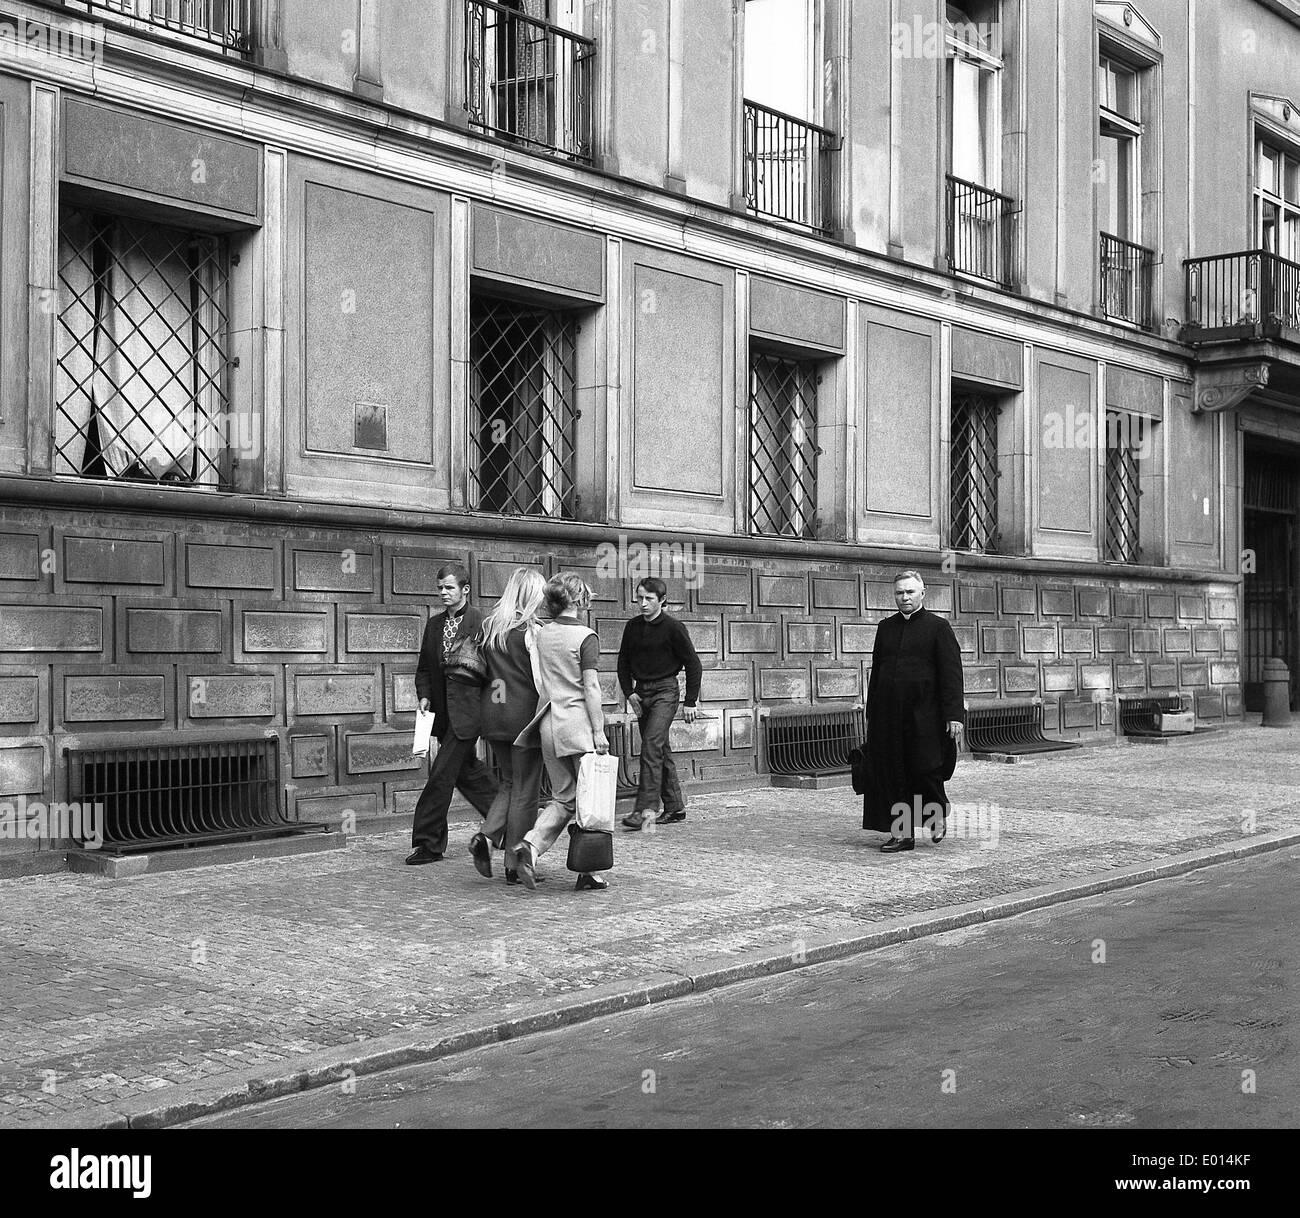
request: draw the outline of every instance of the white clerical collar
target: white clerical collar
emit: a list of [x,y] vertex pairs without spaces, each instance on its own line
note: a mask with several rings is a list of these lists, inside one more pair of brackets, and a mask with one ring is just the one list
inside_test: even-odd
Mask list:
[[905,621],[909,621],[917,614],[922,611],[923,607],[919,605],[917,609],[913,610],[911,614],[904,613],[900,610],[900,614],[904,619]]

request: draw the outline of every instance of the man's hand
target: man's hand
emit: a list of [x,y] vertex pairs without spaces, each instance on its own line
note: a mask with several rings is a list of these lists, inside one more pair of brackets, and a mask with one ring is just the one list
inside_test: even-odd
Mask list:
[[419,708],[422,713],[429,713],[432,704],[428,698],[421,698],[419,702]]
[[594,750],[597,754],[604,755],[609,754],[609,741],[603,729],[595,732],[593,736],[593,744]]
[[689,724],[695,722],[699,713],[698,707],[694,706],[687,706],[683,708],[683,717],[685,722]]
[[960,744],[963,731],[963,724],[959,721],[949,721],[947,725],[947,731],[949,736],[956,742]]
[[639,695],[634,693],[627,698],[627,705],[634,716],[640,717],[642,708],[642,703]]

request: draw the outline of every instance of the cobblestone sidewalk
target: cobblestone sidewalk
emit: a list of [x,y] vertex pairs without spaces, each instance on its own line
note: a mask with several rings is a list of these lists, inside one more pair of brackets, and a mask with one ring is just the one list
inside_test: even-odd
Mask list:
[[151,1092],[215,1082],[226,1075],[461,1017],[518,1015],[537,1001],[683,968],[717,956],[860,934],[883,920],[1066,881],[1216,845],[1240,846],[1246,835],[1300,829],[1300,747],[1296,733],[1246,726],[1168,745],[1085,749],[1008,766],[963,761],[948,790],[959,811],[951,840],[892,857],[879,854],[880,835],[860,831],[860,802],[846,789],[808,793],[766,789],[694,798],[687,823],[618,838],[609,892],[577,895],[564,865],[562,843],[539,867],[550,881],[534,893],[477,876],[465,848],[473,825],[454,825],[448,858],[439,865],[405,868],[406,833],[357,838],[343,851],[150,875],[118,881],[66,874],[0,881],[7,931],[0,946],[0,1126],[57,1125]]

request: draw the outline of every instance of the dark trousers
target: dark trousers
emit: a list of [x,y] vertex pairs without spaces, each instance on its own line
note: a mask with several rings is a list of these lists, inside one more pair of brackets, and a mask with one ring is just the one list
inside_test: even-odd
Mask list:
[[497,783],[490,770],[475,754],[475,740],[462,740],[449,733],[441,742],[430,769],[428,779],[416,805],[413,825],[412,846],[422,846],[433,853],[445,853],[448,837],[448,811],[453,792],[458,789],[483,817],[487,816],[497,792]]
[[893,821],[892,835],[897,838],[913,838],[915,828],[918,824],[926,831],[945,828],[950,808],[941,769],[926,773],[910,773],[908,785],[912,793],[896,802],[891,809]]
[[637,683],[636,691],[642,702],[638,718],[641,735],[640,772],[635,811],[643,813],[656,812],[662,799],[663,812],[674,813],[684,810],[685,805],[669,741],[669,731],[676,714],[679,698],[679,686],[675,677],[660,681]]
[[516,747],[509,741],[492,740],[491,747],[501,778],[500,786],[482,830],[495,848],[513,850],[534,826],[538,814],[540,785],[543,771],[543,756],[540,749]]

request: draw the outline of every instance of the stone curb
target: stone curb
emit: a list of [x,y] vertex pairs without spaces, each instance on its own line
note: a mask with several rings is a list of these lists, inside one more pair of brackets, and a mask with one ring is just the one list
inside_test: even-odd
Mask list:
[[1173,877],[1240,858],[1300,846],[1300,831],[1265,835],[1241,845],[1208,847],[1158,862],[1137,864],[1083,880],[1026,889],[1010,897],[976,901],[883,922],[864,934],[792,942],[788,952],[774,953],[769,949],[709,958],[683,973],[662,972],[539,1001],[526,1011],[483,1024],[481,1015],[452,1019],[440,1027],[402,1033],[303,1055],[278,1068],[256,1067],[207,1086],[200,1084],[175,1088],[173,1097],[161,1103],[146,1093],[112,1108],[86,1108],[30,1127],[88,1129],[163,1128],[298,1092],[345,1082],[400,1067],[431,1062],[484,1046],[573,1025],[750,980],[851,957],[905,942]]

